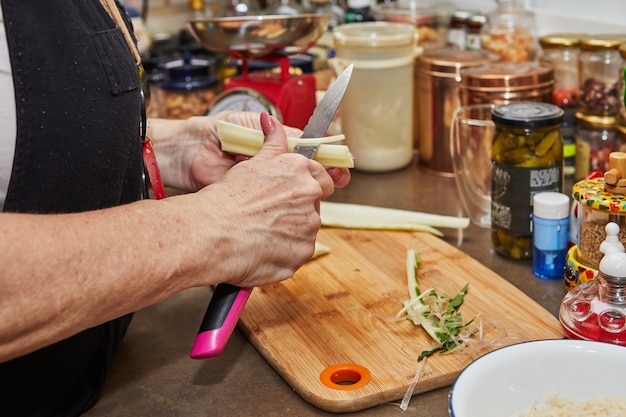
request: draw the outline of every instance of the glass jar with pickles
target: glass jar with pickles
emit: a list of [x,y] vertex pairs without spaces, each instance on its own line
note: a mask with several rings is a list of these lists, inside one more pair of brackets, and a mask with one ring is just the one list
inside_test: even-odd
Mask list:
[[530,259],[532,255],[532,202],[534,194],[545,191],[563,192],[563,139],[561,127],[564,114],[563,110],[557,106],[550,103],[518,102],[495,106],[492,112],[492,118],[496,127],[492,148],[492,174],[491,209],[492,242],[496,252],[507,257],[518,259]]

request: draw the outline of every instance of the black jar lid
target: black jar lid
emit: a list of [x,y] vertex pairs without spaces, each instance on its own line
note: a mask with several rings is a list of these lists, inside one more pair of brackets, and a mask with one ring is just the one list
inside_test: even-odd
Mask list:
[[519,102],[500,105],[493,108],[492,113],[492,119],[494,123],[514,127],[537,128],[558,125],[563,122],[564,112],[560,107],[552,104],[540,102]]
[[219,82],[219,78],[211,74],[211,68],[215,61],[207,57],[198,57],[185,53],[182,58],[174,59],[170,60],[163,64],[165,75],[164,79],[158,83],[159,87],[167,90],[186,91],[208,88],[215,86]]

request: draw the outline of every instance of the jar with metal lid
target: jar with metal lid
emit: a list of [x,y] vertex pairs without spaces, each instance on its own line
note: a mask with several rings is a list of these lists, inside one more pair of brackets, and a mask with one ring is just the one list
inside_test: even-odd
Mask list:
[[562,129],[564,140],[564,172],[566,176],[573,176],[575,172],[575,153],[576,149],[575,138],[576,112],[579,106],[580,97],[578,67],[578,63],[580,48],[580,39],[585,35],[578,33],[557,33],[541,37],[539,41],[542,48],[541,61],[554,65],[555,83],[553,93],[552,103],[562,108],[565,114]]
[[418,45],[425,50],[430,50],[445,47],[450,17],[456,8],[454,3],[446,1],[427,2],[409,1],[399,0],[401,1],[389,1],[379,2],[373,7],[372,12],[375,20],[391,22],[412,24],[416,29],[418,40]]
[[448,45],[457,47],[460,49],[465,49],[466,45],[467,27],[467,22],[469,17],[472,16],[473,12],[466,10],[456,10],[450,18],[447,35],[447,41]]
[[460,88],[461,100],[464,105],[485,103],[498,104],[504,104],[524,101],[552,103],[552,97],[555,80],[554,75],[554,67],[550,64],[533,62],[525,63],[515,63],[499,62],[497,63],[485,63],[484,65],[461,69],[461,79]]
[[581,180],[591,173],[596,172],[603,173],[608,170],[609,164],[609,155],[613,152],[619,150],[620,144],[617,127],[617,121],[615,117],[604,117],[590,116],[578,111],[576,114],[576,142],[575,165],[575,178],[577,181]]
[[536,34],[535,14],[524,8],[524,0],[496,0],[498,6],[496,10],[488,15],[487,21],[482,36],[482,47],[500,55],[505,62],[526,62],[536,60],[538,48]]
[[450,151],[450,126],[453,111],[461,105],[459,89],[460,73],[463,68],[468,68],[482,65],[499,60],[499,56],[483,51],[463,51],[453,47],[449,47],[434,50],[426,51],[417,58],[415,73],[415,90],[416,110],[414,118],[414,125],[417,133],[419,164],[430,173],[451,177],[453,173]]
[[369,0],[346,0],[346,10],[344,16],[344,23],[349,23],[368,22],[373,20],[372,11],[371,13],[370,4],[371,4]]
[[626,151],[626,121],[624,120],[619,119],[617,125],[617,130],[619,147],[620,147],[619,151]]
[[532,225],[533,195],[546,191],[562,193],[563,183],[563,140],[561,130],[563,118],[563,110],[557,106],[547,103],[521,102],[495,106],[492,112],[492,119],[496,128],[492,145],[492,163],[491,214],[492,242],[496,252],[507,257],[518,259],[532,259]]
[[539,41],[542,48],[542,52],[541,61],[552,64],[554,68],[554,73],[555,83],[552,103],[562,108],[574,108],[578,107],[579,101],[579,85],[578,62],[580,51],[580,39],[586,35],[578,33],[556,33],[541,37]]
[[211,103],[221,89],[221,84],[219,78],[211,73],[211,69],[214,63],[214,59],[203,57],[193,57],[186,53],[182,58],[170,60],[163,64],[164,77],[158,80],[151,94],[154,107],[150,112],[152,116],[173,119],[185,119],[189,117],[205,115]]
[[624,62],[624,65],[620,71],[619,78],[618,91],[620,95],[620,104],[619,111],[618,122],[622,127],[626,126],[626,43],[623,43],[619,49],[620,54]]
[[621,96],[622,92],[619,88],[623,74],[624,61],[618,48],[626,41],[626,35],[591,35],[580,39],[579,70],[579,83],[581,92],[580,101],[580,111],[587,115],[603,117],[616,117],[619,113],[622,101]]
[[484,27],[487,21],[487,16],[480,14],[474,14],[467,19],[466,47],[466,49],[473,50],[482,50],[482,44],[481,35]]

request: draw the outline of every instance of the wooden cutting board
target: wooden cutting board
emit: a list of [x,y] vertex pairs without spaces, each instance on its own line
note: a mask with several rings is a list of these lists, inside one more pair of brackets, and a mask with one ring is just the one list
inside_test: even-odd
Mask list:
[[[423,261],[417,273],[421,290],[437,287],[455,296],[467,282],[470,287],[461,310],[464,322],[479,314],[483,324],[483,340],[459,353],[444,355],[436,354],[428,358],[414,393],[419,393],[450,385],[462,369],[478,356],[496,348],[523,341],[563,337],[558,320],[518,289],[485,266],[439,238],[423,233],[334,229],[323,228],[318,235],[318,241],[331,247],[331,252],[307,263],[288,281],[254,290],[241,316],[240,327],[263,356],[300,396],[318,408],[332,412],[350,412],[398,400],[404,396],[420,365],[417,361],[418,354],[430,346],[431,340],[424,330],[411,322],[394,318],[408,296],[405,261],[407,249],[416,249]],[[334,366],[339,366],[330,388],[321,381],[320,374]]]

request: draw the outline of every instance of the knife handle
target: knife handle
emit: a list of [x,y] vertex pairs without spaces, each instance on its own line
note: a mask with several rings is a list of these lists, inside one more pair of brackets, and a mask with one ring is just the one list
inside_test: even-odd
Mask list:
[[244,307],[253,288],[239,287],[228,284],[218,284],[216,287],[208,306],[190,354],[191,359],[206,359],[213,358],[221,354],[225,347],[239,319],[240,314]]

